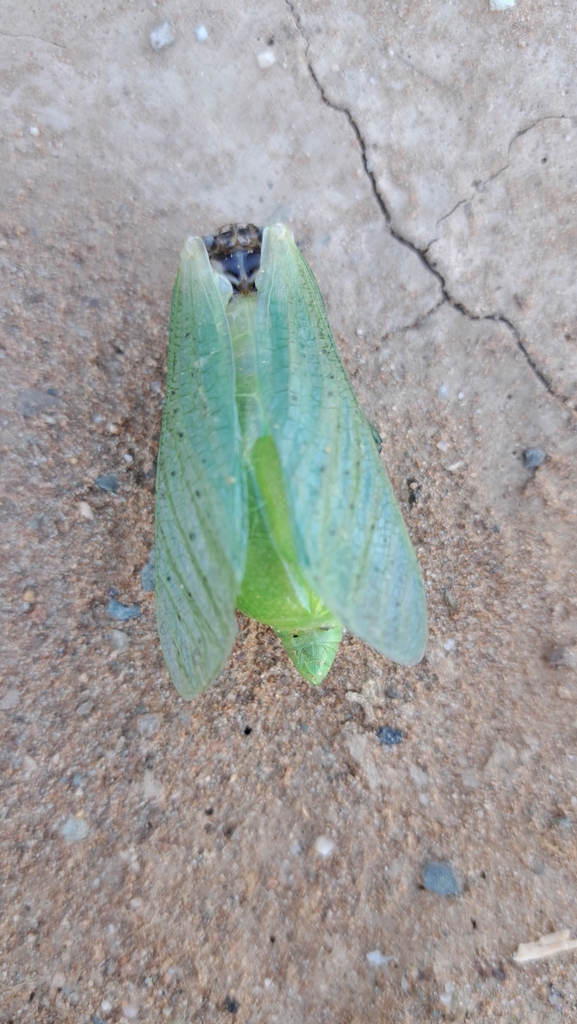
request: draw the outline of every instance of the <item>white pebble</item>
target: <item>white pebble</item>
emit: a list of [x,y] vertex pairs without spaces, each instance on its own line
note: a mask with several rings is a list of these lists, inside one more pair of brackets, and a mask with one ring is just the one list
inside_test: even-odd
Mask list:
[[450,638],[443,644],[445,651],[451,651],[455,649],[456,644],[454,639]]
[[439,388],[438,392],[440,397],[443,398],[447,398],[448,394],[448,390],[447,386],[444,384],[439,387]]
[[377,949],[366,954],[367,961],[371,964],[378,967],[386,965],[394,961],[394,957],[390,956],[385,956]]
[[137,1006],[133,1004],[129,1003],[122,1003],[122,1012],[125,1017],[129,1020],[133,1019],[137,1016],[139,1011]]
[[329,837],[323,836],[319,836],[315,842],[314,847],[317,853],[324,858],[329,857],[335,849],[335,843]]
[[152,46],[155,50],[159,50],[167,46],[174,44],[176,38],[171,25],[170,21],[165,21],[150,32],[150,41]]
[[258,64],[260,68],[264,70],[269,68],[275,63],[276,59],[273,50],[268,50],[259,54],[257,58]]
[[490,0],[490,11],[503,11],[514,7],[515,0]]
[[80,502],[78,506],[78,510],[81,517],[87,520],[94,520],[94,515],[91,506],[86,502]]
[[447,442],[443,441],[439,441],[441,442],[438,442],[437,447],[440,451],[445,452],[447,451],[448,447]]
[[272,979],[271,979],[267,977],[267,978],[264,979],[264,986],[265,988],[269,988],[272,984]]
[[61,834],[68,844],[84,840],[88,834],[90,830],[88,822],[83,818],[70,816],[65,823],[61,830]]
[[206,42],[208,38],[208,33],[204,25],[199,25],[195,30],[195,34],[198,41],[202,43]]
[[40,131],[38,127],[34,125],[33,125],[29,127],[29,134],[34,137],[38,137],[40,133]]
[[106,999],[101,1002],[100,1008],[103,1013],[106,1014],[110,1013],[112,1009],[112,1004]]

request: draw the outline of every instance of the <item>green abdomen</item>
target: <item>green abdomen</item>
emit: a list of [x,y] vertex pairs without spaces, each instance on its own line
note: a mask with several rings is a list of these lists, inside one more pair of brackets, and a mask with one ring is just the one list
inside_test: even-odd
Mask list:
[[254,328],[255,294],[235,295],[226,309],[231,331],[235,357],[237,403],[243,441],[243,453],[248,485],[249,534],[245,573],[237,599],[237,608],[252,618],[271,626],[278,635],[299,672],[315,686],[322,682],[334,659],[342,634],[342,627],[316,594],[310,588],[302,575],[295,550],[291,519],[276,447],[267,429],[258,389]]

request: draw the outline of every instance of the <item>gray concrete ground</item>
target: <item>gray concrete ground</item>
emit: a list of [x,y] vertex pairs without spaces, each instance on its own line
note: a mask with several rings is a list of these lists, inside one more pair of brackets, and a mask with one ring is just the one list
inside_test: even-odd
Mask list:
[[[513,10],[491,12],[488,0],[257,2],[50,4],[3,0],[0,37],[1,127],[0,305],[2,504],[1,874],[0,1021],[336,1022],[454,1020],[539,1022],[577,1019],[577,966],[574,952],[519,966],[511,958],[518,944],[577,923],[577,593],[576,589],[577,227],[577,16],[572,3],[518,0]],[[154,465],[160,421],[170,289],[182,240],[230,221],[265,223],[289,222],[319,280],[339,348],[363,407],[384,437],[384,457],[421,559],[429,595],[431,638],[426,660],[414,670],[400,670],[347,636],[325,686],[317,693],[298,679],[272,633],[242,618],[236,648],[220,680],[191,706],[179,700],[164,670],[155,630],[153,596],[140,582],[153,537]],[[445,897],[423,889],[423,869],[430,860],[451,865],[460,894]],[[123,625],[106,612],[111,588],[121,602],[141,604],[141,617]],[[155,51],[149,33],[167,20],[175,42]],[[383,746],[376,733],[385,724],[404,733],[401,745]],[[522,453],[532,446],[547,452],[538,469],[527,469]],[[117,494],[94,485],[101,473],[118,476]],[[420,486],[420,501],[409,508],[409,477]],[[329,857],[318,853],[320,836],[335,843]]]

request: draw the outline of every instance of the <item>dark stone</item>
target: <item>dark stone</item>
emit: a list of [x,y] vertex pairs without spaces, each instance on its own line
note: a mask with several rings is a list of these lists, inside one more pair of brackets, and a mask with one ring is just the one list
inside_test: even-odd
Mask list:
[[542,449],[538,447],[532,447],[525,450],[523,454],[523,458],[525,467],[530,470],[533,470],[540,466],[546,457],[546,452]]
[[378,729],[376,734],[381,743],[388,746],[398,745],[402,743],[403,739],[403,735],[401,731],[387,726],[383,726]]
[[108,603],[108,613],[117,620],[122,621],[126,621],[137,618],[141,615],[140,607],[137,603],[131,606],[127,606],[119,602],[113,598],[111,598]]
[[14,407],[24,418],[35,416],[54,408],[60,404],[59,398],[50,391],[45,392],[34,389],[24,389],[18,392],[14,401]]
[[117,476],[113,474],[102,474],[97,477],[94,482],[99,489],[116,494],[119,490],[119,482]]
[[461,888],[453,870],[448,864],[441,862],[429,862],[424,866],[422,877],[424,887],[427,891],[435,893],[442,896],[455,896],[460,894]]

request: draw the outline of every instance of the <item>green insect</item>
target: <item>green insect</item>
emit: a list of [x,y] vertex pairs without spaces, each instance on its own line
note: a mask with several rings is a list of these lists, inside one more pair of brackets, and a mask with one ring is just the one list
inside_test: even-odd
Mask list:
[[396,662],[411,666],[422,658],[427,640],[426,602],[420,569],[377,447],[380,441],[362,413],[338,356],[316,280],[285,225],[277,224],[260,231],[253,226],[223,228],[215,238],[190,237],[184,247],[172,297],[166,392],[158,463],[156,523],[156,606],[161,645],[172,680],[185,700],[197,695],[219,675],[231,651],[237,630],[235,608],[274,629],[300,674],[315,686],[323,681],[335,657],[344,627]]

